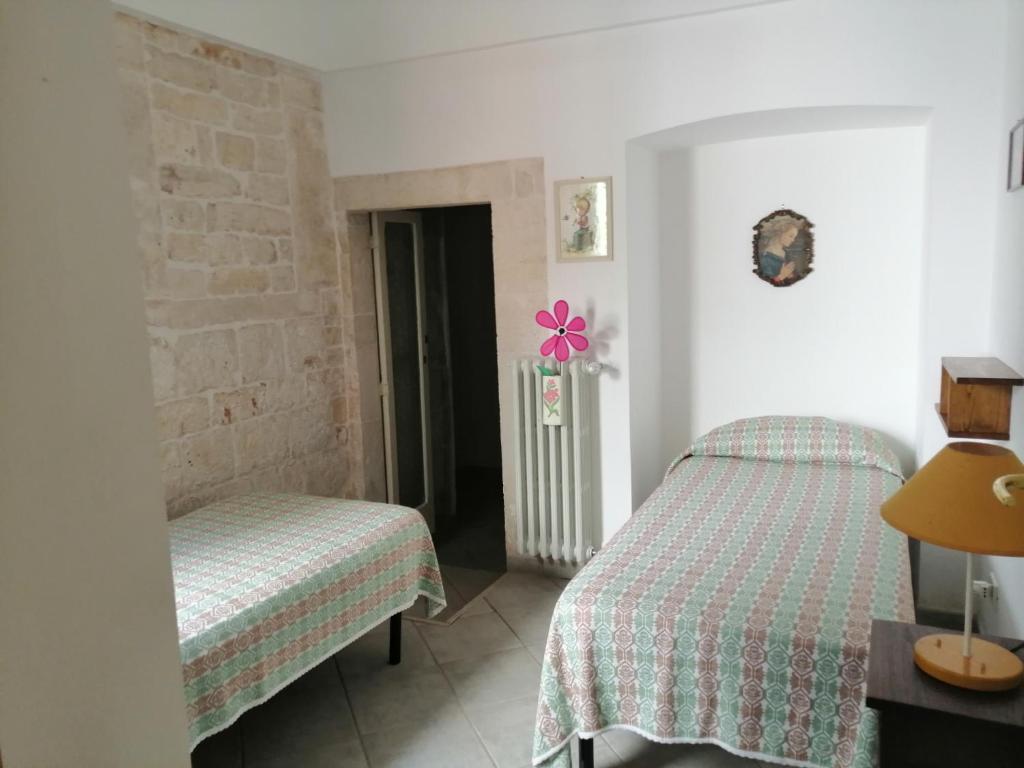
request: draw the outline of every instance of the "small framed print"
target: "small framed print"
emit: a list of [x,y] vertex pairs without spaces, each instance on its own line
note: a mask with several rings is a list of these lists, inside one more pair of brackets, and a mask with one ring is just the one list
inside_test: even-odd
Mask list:
[[612,207],[611,176],[558,181],[554,183],[556,213],[557,261],[566,262],[609,260],[613,259],[612,244]]
[[1014,126],[1010,133],[1009,145],[1008,190],[1013,191],[1021,188],[1024,184],[1024,118]]

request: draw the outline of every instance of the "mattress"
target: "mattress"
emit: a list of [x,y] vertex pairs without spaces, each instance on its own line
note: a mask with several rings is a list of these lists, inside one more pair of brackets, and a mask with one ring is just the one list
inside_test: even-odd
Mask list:
[[381,504],[285,494],[251,494],[232,498],[200,509],[170,523],[171,556],[191,747],[235,721],[241,713],[261,702],[317,664],[392,615],[411,606],[421,594],[427,598],[432,615],[445,606],[444,592],[430,534],[421,514],[412,509]]
[[555,609],[546,645],[535,733],[534,765],[568,766],[568,742],[575,734],[590,737],[608,728],[624,728],[663,743],[713,743],[737,754],[786,765],[867,768],[875,763],[877,722],[864,703],[871,619],[914,620],[906,537],[883,523],[877,508],[903,482],[896,457],[875,432],[820,418],[765,417],[738,421],[709,433],[671,467],[662,484],[600,553],[568,585]]

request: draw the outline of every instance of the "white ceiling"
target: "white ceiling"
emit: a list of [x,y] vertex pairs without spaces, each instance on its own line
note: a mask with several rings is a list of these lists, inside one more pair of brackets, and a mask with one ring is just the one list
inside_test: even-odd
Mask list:
[[513,43],[781,1],[777,0],[115,0],[114,6],[325,71],[372,65],[463,51],[489,48]]

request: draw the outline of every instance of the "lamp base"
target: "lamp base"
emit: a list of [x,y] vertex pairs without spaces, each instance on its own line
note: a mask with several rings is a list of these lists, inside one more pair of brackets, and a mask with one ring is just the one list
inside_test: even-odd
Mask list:
[[914,661],[920,669],[931,676],[958,687],[981,691],[1002,691],[1017,687],[1024,678],[1024,662],[1009,650],[993,643],[977,638],[972,639],[971,646],[972,657],[962,657],[962,636],[954,634],[933,634],[921,638],[914,644]]

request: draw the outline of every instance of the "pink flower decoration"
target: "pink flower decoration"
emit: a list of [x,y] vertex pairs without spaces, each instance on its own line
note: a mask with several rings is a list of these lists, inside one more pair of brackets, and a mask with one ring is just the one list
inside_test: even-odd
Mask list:
[[588,349],[589,343],[585,336],[577,333],[586,329],[586,322],[580,315],[568,320],[569,306],[565,300],[557,300],[554,305],[554,315],[543,309],[536,314],[536,321],[540,326],[553,330],[554,334],[545,341],[540,348],[540,354],[546,357],[553,353],[558,362],[565,362],[570,356],[570,344],[576,351],[582,351]]

